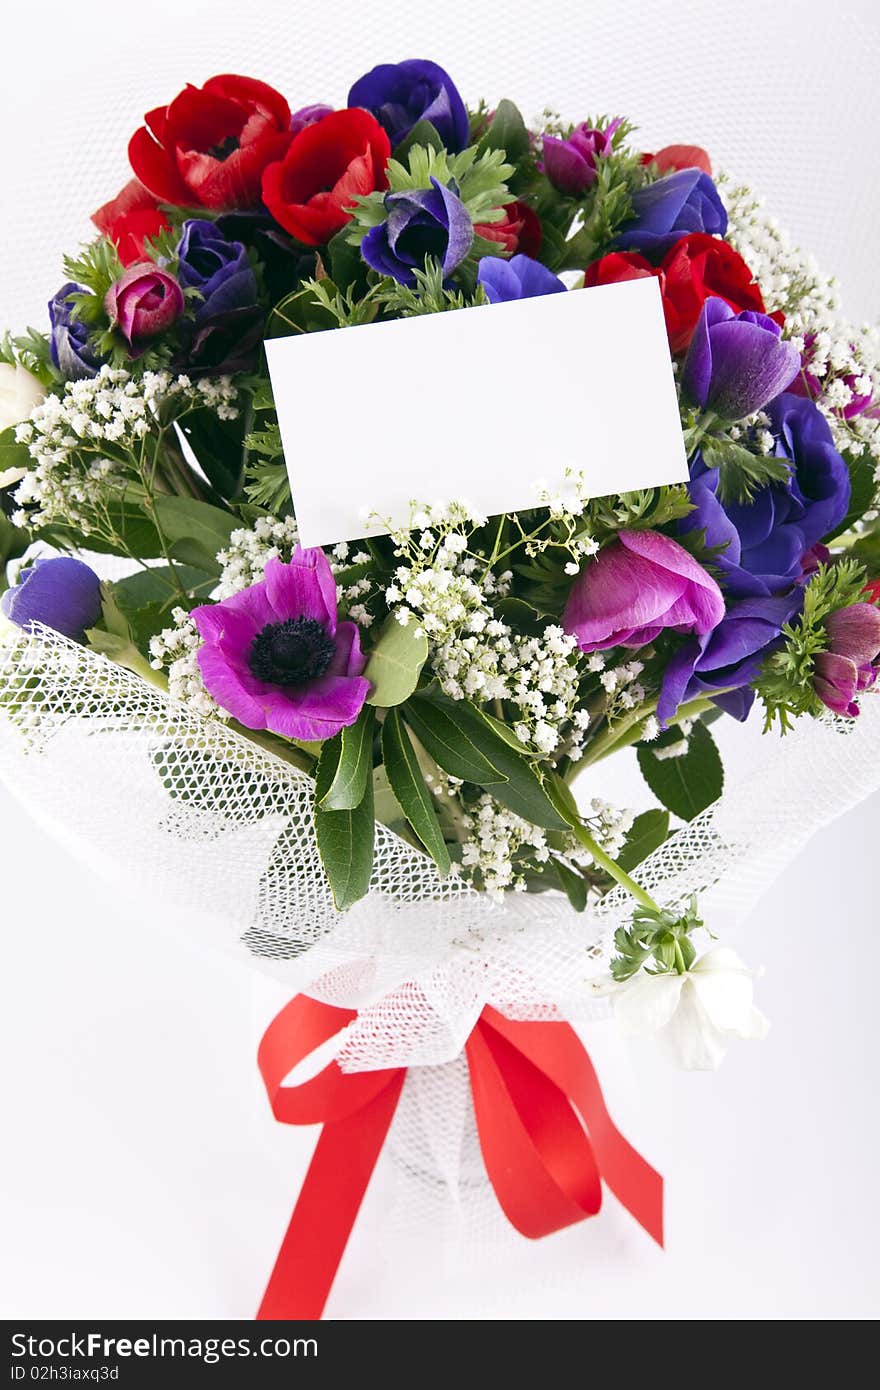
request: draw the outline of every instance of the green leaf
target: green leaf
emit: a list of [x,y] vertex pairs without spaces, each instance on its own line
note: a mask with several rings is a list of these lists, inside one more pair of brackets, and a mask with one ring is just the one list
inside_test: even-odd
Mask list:
[[751,500],[757,491],[773,482],[784,482],[790,477],[791,467],[787,460],[768,455],[757,455],[730,438],[713,436],[703,439],[701,446],[702,457],[707,467],[718,471],[718,497],[721,502],[745,503]]
[[407,722],[429,755],[450,775],[477,784],[495,789],[506,780],[505,775],[485,757],[471,737],[465,733],[455,713],[460,707],[445,701],[441,704],[434,699],[422,696],[412,696],[407,702],[403,713]]
[[6,577],[6,566],[9,561],[23,555],[30,543],[30,536],[26,530],[13,527],[2,511],[0,511],[0,593],[8,587]]
[[875,460],[868,455],[864,454],[853,459],[845,456],[850,476],[851,492],[849,508],[846,515],[838,527],[823,539],[826,544],[850,529],[873,504],[877,487],[875,472]]
[[366,894],[369,888],[372,871],[375,833],[373,783],[371,778],[367,778],[365,793],[357,807],[346,810],[324,810],[316,801],[314,815],[316,837],[319,851],[337,909],[344,912]]
[[349,230],[347,226],[332,237],[327,248],[329,267],[334,283],[344,293],[353,286],[366,281],[366,265],[357,246],[353,246],[349,240]]
[[488,129],[477,145],[478,155],[492,149],[499,149],[504,151],[509,160],[515,161],[528,154],[530,146],[528,131],[519,109],[510,100],[502,99],[498,104]]
[[506,780],[499,784],[480,783],[491,787],[492,796],[500,803],[533,824],[549,829],[565,829],[570,822],[560,814],[537,772],[522,754],[511,747],[506,738],[502,738],[480,712],[466,702],[455,702],[445,706],[454,716],[463,732],[497,771],[501,772]]
[[150,604],[170,604],[179,601],[180,596],[174,583],[175,577],[191,597],[201,600],[206,600],[216,585],[216,577],[190,566],[176,565],[173,570],[168,566],[155,566],[113,582],[113,591],[120,608],[130,615]]
[[[372,767],[372,747],[375,715],[372,709],[365,705],[356,723],[345,728],[329,742],[337,746],[325,759],[323,750],[319,761],[316,783],[316,796],[319,806],[326,810],[353,810],[363,799]],[[325,785],[330,765],[333,769],[331,780]]]
[[711,734],[702,723],[696,723],[689,737],[687,751],[682,757],[661,759],[644,744],[637,751],[639,766],[648,785],[663,805],[683,820],[690,821],[720,796],[723,788],[723,769],[721,759]]
[[424,632],[417,636],[414,622],[403,627],[394,617],[390,617],[385,624],[377,642],[371,653],[363,674],[371,683],[372,689],[367,699],[369,704],[385,709],[403,703],[415,690],[420,673],[428,655],[428,642]]
[[571,868],[560,860],[554,860],[553,864],[560,883],[575,911],[582,912],[586,909],[588,886],[582,875]]
[[433,149],[439,153],[444,152],[444,144],[435,126],[427,120],[419,120],[407,135],[393,151],[393,158],[401,164],[407,165],[410,152],[415,145]]
[[669,814],[667,810],[652,809],[636,817],[627,839],[616,860],[619,866],[626,872],[630,872],[667,839],[669,830]]
[[154,500],[156,518],[168,543],[171,556],[208,574],[219,575],[221,567],[216,557],[219,552],[228,546],[232,530],[240,524],[233,514],[192,498],[159,494]]
[[244,436],[248,427],[248,412],[243,409],[235,420],[220,420],[215,411],[205,408],[189,412],[178,426],[192,449],[202,470],[214,489],[223,497],[229,499],[236,494],[240,482],[244,458]]
[[382,732],[382,748],[383,760],[390,787],[407,820],[426,849],[443,873],[448,872],[451,865],[449,852],[437,819],[432,797],[423,777],[417,758],[399,711],[393,708],[385,719]]
[[[306,287],[293,291],[277,303],[269,314],[265,337],[270,338],[290,336],[296,334],[332,329],[338,327],[338,322],[334,315],[316,299],[313,288]],[[328,282],[324,282],[332,294],[336,287]]]

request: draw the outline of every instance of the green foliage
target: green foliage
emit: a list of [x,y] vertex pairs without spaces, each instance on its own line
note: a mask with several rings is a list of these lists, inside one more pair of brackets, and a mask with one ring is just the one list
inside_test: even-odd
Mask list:
[[652,792],[664,806],[685,821],[690,821],[722,794],[724,776],[721,759],[711,734],[704,724],[696,723],[689,736],[687,750],[682,756],[662,758],[647,745],[643,744],[637,753],[640,770]]
[[759,490],[774,482],[784,482],[790,477],[791,467],[789,460],[752,452],[742,444],[726,437],[714,435],[703,439],[701,446],[702,457],[707,467],[718,471],[718,498],[724,503],[745,503],[751,501]]
[[530,150],[529,134],[521,113],[514,103],[506,99],[501,99],[498,104],[487,128],[476,145],[477,154],[481,155],[489,150],[498,150],[504,153],[507,159],[516,163],[528,155]]
[[541,260],[553,270],[581,269],[612,249],[616,235],[632,217],[632,192],[646,181],[638,152],[624,150],[625,127],[620,127],[613,140],[614,155],[597,160],[597,178],[580,200],[568,200],[547,185],[539,196],[538,210],[545,232],[540,253]]
[[328,788],[329,782],[335,774],[338,755],[330,740],[325,744],[316,773],[316,795],[314,821],[317,845],[337,909],[344,912],[368,892],[372,871],[375,834],[373,783],[372,777],[367,777],[363,798],[355,808],[340,810],[326,810],[319,803]]
[[406,703],[403,711],[405,719],[427,752],[450,776],[491,789],[494,795],[506,777],[480,750],[476,744],[464,731],[455,715],[458,706],[448,701],[437,701],[426,696],[413,696]]
[[372,753],[375,715],[370,706],[365,706],[356,722],[342,730],[328,741],[320,756],[319,767],[320,779],[316,787],[317,804],[326,811],[352,810],[359,806],[366,792],[366,784],[372,773],[373,761]]
[[238,523],[233,514],[192,498],[157,493],[152,503],[152,513],[168,546],[171,557],[201,570],[210,575],[219,575],[220,571],[217,554],[228,546],[231,533]]
[[[466,701],[453,702],[437,699],[432,702],[435,710],[446,714],[457,731],[457,740],[465,739],[491,766],[491,779],[469,778],[487,787],[496,801],[532,824],[553,830],[567,829],[569,822],[558,810],[540,774],[515,747],[507,729],[501,735],[497,722]],[[429,746],[428,750],[443,767],[444,761]],[[499,782],[495,780],[500,772],[503,779]]]
[[635,868],[667,839],[669,831],[669,811],[654,809],[643,813],[636,818],[623,847],[617,856],[616,862],[628,874]]
[[214,489],[223,499],[231,500],[238,494],[245,454],[245,435],[250,414],[249,409],[241,409],[235,420],[220,420],[214,410],[205,407],[188,411],[177,426],[190,446],[203,472]]
[[821,565],[805,589],[802,614],[782,628],[783,645],[766,660],[756,683],[756,689],[765,706],[765,728],[771,727],[777,717],[783,730],[789,727],[790,717],[805,714],[819,715],[826,709],[813,688],[816,655],[827,649],[828,639],[824,624],[832,612],[865,601],[864,588],[867,577],[864,568],[857,558],[848,557],[831,564]]
[[[504,149],[471,147],[455,155],[429,144],[413,143],[405,152],[405,163],[398,157],[390,160],[387,167],[390,193],[429,189],[433,177],[442,185],[454,187],[474,223],[490,221],[494,211],[514,200],[506,182],[515,172],[513,164],[507,164]],[[358,244],[369,229],[382,223],[386,218],[385,193],[377,192],[356,200],[348,237],[349,243]]]
[[386,715],[382,732],[382,749],[383,763],[390,787],[408,822],[443,874],[451,868],[451,860],[437,816],[431,794],[426,784],[414,749],[398,709],[393,709]]
[[420,674],[428,656],[428,642],[424,632],[417,633],[417,625],[413,622],[403,626],[392,615],[387,621],[369,657],[364,675],[372,687],[367,701],[371,705],[385,708],[401,704],[409,698],[416,688]]
[[8,587],[6,569],[9,562],[22,556],[30,543],[30,535],[24,530],[13,526],[4,513],[0,509],[0,594]]
[[47,388],[57,387],[61,383],[61,378],[51,359],[50,341],[47,335],[31,327],[21,335],[13,337],[7,332],[0,339],[0,361],[9,365],[20,365],[30,372]]
[[405,286],[389,278],[384,278],[374,292],[374,297],[391,317],[409,317],[483,305],[487,302],[482,286],[477,285],[472,294],[445,288],[442,265],[434,257],[426,257],[424,269],[416,267],[414,271],[416,283],[414,287]]
[[865,453],[854,457],[849,451],[844,451],[843,456],[848,468],[851,488],[850,503],[847,513],[837,528],[828,536],[824,538],[826,544],[850,530],[878,502],[878,461],[869,454]]
[[63,262],[65,278],[81,286],[81,291],[70,293],[71,315],[91,328],[106,327],[107,316],[103,306],[104,299],[111,286],[122,276],[124,269],[114,244],[106,238],[101,237],[83,246],[78,256],[66,256]]
[[650,967],[650,973],[685,973],[696,959],[696,950],[690,938],[693,932],[705,926],[699,915],[696,897],[692,895],[686,910],[678,912],[640,905],[633,911],[632,926],[618,928],[614,937],[617,956],[612,960],[611,971],[614,979],[619,982],[629,979],[644,967]]

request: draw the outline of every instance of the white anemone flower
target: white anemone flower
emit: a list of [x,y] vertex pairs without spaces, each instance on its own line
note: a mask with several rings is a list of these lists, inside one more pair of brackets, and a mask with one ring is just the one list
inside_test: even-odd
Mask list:
[[732,1039],[763,1039],[769,1028],[768,1020],[754,1005],[754,972],[749,971],[734,950],[718,945],[698,959],[686,973],[640,973],[612,991],[615,1016],[623,1032],[630,1034],[658,1033],[670,1047],[679,1065],[687,1069],[714,1070],[719,1066]]

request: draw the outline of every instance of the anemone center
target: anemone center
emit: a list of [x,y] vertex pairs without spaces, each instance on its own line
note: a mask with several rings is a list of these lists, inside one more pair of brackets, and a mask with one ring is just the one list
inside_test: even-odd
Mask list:
[[334,652],[334,642],[324,626],[315,619],[302,616],[266,625],[254,638],[249,654],[248,663],[252,674],[258,679],[267,683],[285,686],[301,685],[319,678],[326,672]]
[[222,162],[227,159],[240,148],[240,142],[238,137],[234,135],[229,135],[219,142],[209,148],[207,152],[210,156],[217,160]]

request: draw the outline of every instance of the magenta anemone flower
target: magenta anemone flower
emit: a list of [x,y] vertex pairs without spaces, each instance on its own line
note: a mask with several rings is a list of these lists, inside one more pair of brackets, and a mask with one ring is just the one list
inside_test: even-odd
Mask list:
[[272,557],[266,564],[263,580],[216,604],[193,609],[192,618],[205,644],[198,651],[198,662],[206,688],[219,705],[249,729],[266,729],[288,738],[311,742],[331,737],[357,720],[371,685],[361,674],[366,663],[356,624],[350,621],[337,622],[337,590],[328,561],[321,548],[296,549],[289,564]]
[[563,629],[576,638],[580,651],[591,652],[618,645],[637,648],[654,640],[664,629],[705,635],[713,630],[725,615],[724,599],[716,581],[681,545],[658,531],[620,531],[617,538],[584,567],[573,583],[563,615]]

